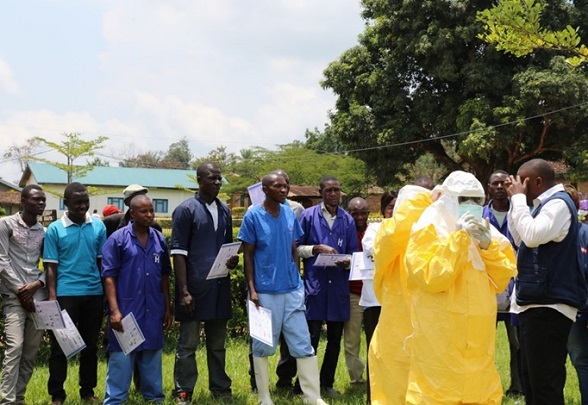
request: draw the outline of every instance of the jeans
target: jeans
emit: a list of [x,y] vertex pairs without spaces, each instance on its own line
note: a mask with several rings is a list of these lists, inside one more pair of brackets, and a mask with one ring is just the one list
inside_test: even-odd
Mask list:
[[571,361],[577,372],[582,405],[588,405],[588,321],[588,312],[578,312],[576,322],[572,325],[568,339],[567,346]]
[[[80,398],[94,397],[94,389],[97,384],[97,345],[99,333],[102,325],[103,305],[103,298],[101,294],[94,296],[72,296],[58,297],[58,301],[62,310],[65,309],[76,326],[87,347],[80,352],[79,365],[79,372]],[[67,376],[67,359],[56,340],[53,334],[51,334],[51,352],[49,360],[49,369],[48,392],[54,400],[65,400],[66,394],[63,386]]]
[[364,308],[359,305],[360,295],[350,293],[350,319],[344,323],[344,329],[343,336],[344,342],[345,360],[351,383],[355,383],[363,381],[363,374],[365,366],[361,358],[360,353],[361,334]]
[[[191,398],[198,376],[198,372],[195,354],[200,338],[200,321],[193,320],[180,322],[179,336],[176,351],[174,369],[174,396],[185,391]],[[206,339],[207,361],[209,376],[209,389],[214,396],[231,396],[231,380],[225,371],[225,358],[226,354],[225,345],[227,319],[203,320]]]
[[22,306],[18,298],[13,296],[3,295],[4,326],[6,339],[2,372],[2,380],[0,386],[0,392],[2,396],[1,404],[24,402],[26,388],[34,369],[37,354],[44,331],[36,329],[31,316]]
[[564,405],[564,397],[563,393],[566,375],[566,370],[565,366],[567,354],[567,345],[569,333],[572,325],[572,321],[554,309],[545,307],[529,308],[519,314],[519,322],[521,358],[525,365],[522,370],[528,375],[523,379],[526,405]]
[[[334,383],[334,379],[338,361],[343,330],[344,322],[327,321],[327,344],[320,372],[320,386],[328,388],[332,388]],[[318,347],[322,325],[323,321],[308,320],[308,325],[311,338],[311,343],[314,349],[315,353],[318,353]]]
[[141,380],[139,390],[145,400],[160,403],[164,401],[165,397],[163,393],[162,382],[162,349],[159,350],[145,350],[136,352],[132,352],[127,356],[121,351],[111,351],[109,354],[108,366],[106,378],[106,389],[104,405],[116,405],[126,401],[135,365],[140,370]]

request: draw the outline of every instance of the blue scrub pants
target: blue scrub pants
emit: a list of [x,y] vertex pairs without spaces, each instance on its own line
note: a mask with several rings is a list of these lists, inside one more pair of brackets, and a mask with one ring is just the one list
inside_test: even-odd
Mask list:
[[127,356],[121,351],[110,351],[109,356],[106,380],[106,387],[105,398],[103,404],[108,405],[119,404],[126,401],[131,382],[135,361],[140,371],[141,378],[139,390],[146,401],[163,402],[165,398],[162,387],[162,349],[158,350],[152,350],[134,351]]
[[292,357],[299,358],[314,356],[315,352],[311,344],[310,336],[305,315],[304,294],[304,287],[301,287],[296,290],[285,293],[270,294],[258,293],[259,300],[262,307],[271,310],[272,314],[272,330],[274,346],[270,346],[255,339],[252,342],[252,351],[254,357],[265,357],[273,355],[276,351],[276,348],[281,332],[286,342]]

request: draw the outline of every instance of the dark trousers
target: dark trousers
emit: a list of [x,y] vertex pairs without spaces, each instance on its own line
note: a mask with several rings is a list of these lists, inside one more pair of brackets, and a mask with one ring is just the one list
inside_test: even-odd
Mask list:
[[367,307],[364,311],[363,316],[364,328],[366,336],[366,343],[368,354],[366,364],[367,384],[367,402],[371,404],[371,398],[369,370],[369,346],[374,333],[376,327],[378,323],[381,310],[381,306],[377,306],[373,307]]
[[521,359],[524,364],[522,370],[525,375],[523,379],[525,397],[527,405],[564,405],[564,390],[566,375],[567,340],[573,321],[551,308],[531,308],[519,314],[519,324]]
[[[93,296],[74,296],[58,297],[58,301],[62,310],[65,309],[76,326],[87,347],[80,352],[79,365],[79,382],[80,388],[79,393],[81,398],[94,396],[94,389],[97,384],[97,344],[102,323],[103,311],[103,295]],[[66,394],[63,386],[67,376],[67,359],[53,335],[51,333],[51,352],[49,360],[49,369],[48,392],[54,400],[65,400]]]
[[[320,372],[320,386],[325,387],[332,388],[334,383],[334,379],[337,366],[340,349],[342,335],[343,333],[344,322],[327,321],[327,344]],[[323,321],[319,321],[309,320],[308,323],[311,339],[311,343],[316,353],[318,353],[318,347]]]
[[279,361],[276,368],[276,373],[278,377],[278,380],[275,385],[279,388],[290,388],[292,385],[292,381],[297,373],[297,366],[296,359],[290,355],[289,349],[285,340],[282,333],[280,336],[280,350],[279,348],[280,356]]

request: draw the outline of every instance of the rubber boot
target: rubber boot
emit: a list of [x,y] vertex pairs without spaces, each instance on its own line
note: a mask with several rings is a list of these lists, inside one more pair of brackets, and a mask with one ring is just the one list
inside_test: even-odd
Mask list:
[[264,405],[275,405],[272,401],[270,396],[269,385],[269,365],[267,357],[253,357],[253,361],[255,376],[256,385],[258,394],[259,404]]
[[318,365],[318,361],[316,356],[310,356],[312,357],[296,358],[297,363],[298,377],[303,394],[304,403],[308,404],[327,405],[320,397],[320,381]]

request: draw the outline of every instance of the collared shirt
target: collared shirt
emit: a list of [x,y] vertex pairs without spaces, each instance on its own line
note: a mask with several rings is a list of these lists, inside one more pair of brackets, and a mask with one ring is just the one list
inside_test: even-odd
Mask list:
[[[123,317],[132,312],[145,338],[145,342],[140,345],[136,350],[158,350],[164,346],[163,321],[166,306],[164,294],[162,288],[162,276],[171,274],[171,264],[164,236],[159,232],[150,228],[146,247],[142,246],[136,235],[131,223],[112,234],[102,248],[102,277],[115,277],[117,301],[120,312]],[[111,328],[109,328],[109,350],[117,351],[121,350]]]
[[[331,230],[337,217],[337,214],[333,215],[329,212],[323,202],[320,203],[320,208],[324,218],[328,225]],[[297,249],[301,259],[306,259],[314,256],[313,252],[314,245],[300,245]]]
[[[571,223],[570,212],[565,202],[560,199],[555,199],[548,202],[542,208],[540,213],[533,219],[524,194],[516,194],[511,197],[511,208],[508,215],[508,225],[515,244],[519,247],[522,241],[528,247],[533,248],[552,241],[560,242],[567,236]],[[512,294],[511,301],[511,312],[518,314],[528,309],[540,307],[546,307],[554,309],[575,322],[577,309],[565,304],[539,305],[529,305],[519,306],[516,302],[516,294]],[[541,203],[558,192],[565,191],[563,185],[557,184],[546,191],[533,200],[533,212],[539,207]]]
[[[508,223],[509,229],[516,245],[519,246],[523,241],[527,247],[533,248],[552,241],[561,242],[566,236],[571,225],[569,211],[565,202],[560,199],[555,199],[548,202],[537,216],[533,218],[526,202],[526,196],[523,194],[516,194],[511,197],[511,208],[508,215]],[[533,213],[541,203],[556,193],[565,190],[562,184],[557,184],[546,191],[533,200]]]
[[106,228],[102,221],[93,218],[87,212],[85,220],[80,226],[70,220],[66,211],[61,219],[57,220],[50,224],[47,230],[44,245],[43,258],[44,262],[57,264],[57,296],[74,296],[103,295],[100,273],[96,260],[101,257],[101,251],[106,239]]
[[[41,271],[38,267],[45,232],[43,227],[38,221],[30,227],[23,221],[20,213],[18,213],[0,219],[0,293],[12,296],[16,296],[19,287],[38,280],[45,284],[45,273]],[[34,297],[37,299],[45,299],[47,294],[45,289],[41,288]]]

